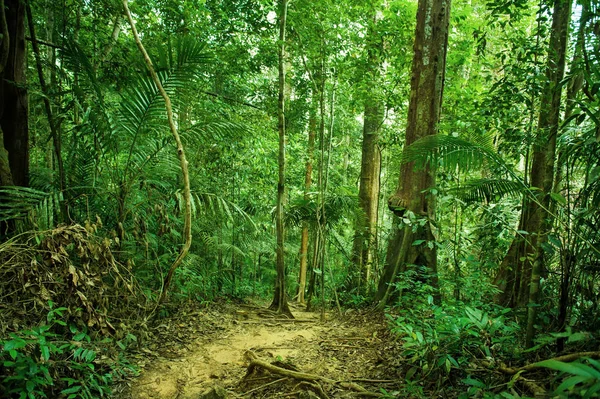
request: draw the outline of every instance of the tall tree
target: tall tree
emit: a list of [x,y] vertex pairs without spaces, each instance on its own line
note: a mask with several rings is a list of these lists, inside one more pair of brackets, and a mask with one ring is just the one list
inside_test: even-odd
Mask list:
[[278,175],[276,217],[276,268],[277,276],[275,282],[274,298],[269,308],[279,313],[283,313],[292,316],[287,301],[285,283],[284,238],[284,210],[283,210],[285,190],[285,142],[286,138],[285,131],[285,51],[286,29],[287,10],[288,0],[280,0],[279,5],[279,32],[278,55],[278,123],[279,140],[278,161]]
[[563,78],[572,0],[555,0],[552,21],[552,27],[548,50],[545,81],[540,100],[540,110],[538,119],[537,134],[533,144],[531,168],[528,172],[530,185],[536,190],[533,198],[526,197],[523,201],[523,209],[520,219],[518,230],[528,233],[514,239],[502,263],[494,282],[502,291],[497,300],[503,305],[512,307],[525,305],[532,299],[537,300],[537,292],[544,255],[542,249],[552,225],[551,216],[548,212],[554,179],[554,166],[556,155],[556,139],[560,116],[560,107],[562,86],[560,82]]
[[557,136],[560,118],[560,110],[562,87],[561,82],[564,75],[572,4],[572,0],[555,0],[546,73],[546,80],[541,99],[541,106],[538,124],[538,139],[534,144],[534,148],[530,183],[537,188],[541,188],[536,197],[536,201],[529,201],[528,212],[532,225],[526,226],[533,234],[535,255],[530,281],[528,313],[526,336],[526,346],[531,347],[533,343],[534,329],[537,313],[541,273],[546,267],[545,244],[548,240],[548,235],[551,231],[553,223],[553,215],[549,213],[551,195],[553,191]]
[[[395,230],[389,242],[383,274],[380,280],[376,297],[379,308],[383,308],[388,302],[394,290],[393,286],[398,274],[410,265],[425,267],[431,284],[437,288],[437,265],[435,239],[433,231],[435,208],[434,194],[430,191],[435,181],[434,169],[428,165],[423,169],[416,170],[412,163],[402,163],[397,190],[388,200],[388,206],[395,215],[403,220],[403,227],[399,227],[398,219],[394,221]],[[450,0],[418,0],[417,20],[412,68],[411,87],[405,143],[405,148],[421,138],[437,133],[443,94],[450,8]]]
[[[8,0],[0,2],[1,11],[0,20],[2,32],[2,41],[0,49],[0,125],[3,147],[0,153],[0,172],[3,185],[12,184],[23,186],[29,186],[29,140],[28,117],[28,97],[26,83],[26,72],[25,13],[25,2],[18,0]],[[5,162],[8,157],[8,168]],[[10,171],[10,175],[6,172]]]
[[[313,99],[309,113],[308,134],[307,154],[305,174],[304,191],[304,200],[309,201],[309,193],[312,186],[312,175],[313,167],[317,117],[315,108],[316,96],[313,90]],[[304,221],[302,224],[301,241],[299,254],[300,258],[299,283],[298,290],[298,302],[305,305],[305,296],[308,262],[309,225],[308,221]]]
[[379,200],[381,158],[378,143],[380,130],[384,116],[384,103],[380,92],[383,45],[382,39],[377,30],[377,11],[374,4],[370,4],[366,52],[367,50],[366,83],[369,87],[365,90],[364,103],[364,116],[362,150],[359,195],[359,206],[361,210],[357,216],[355,234],[353,243],[352,262],[354,269],[351,274],[352,280],[352,287],[363,293],[368,289],[376,247],[377,227]]

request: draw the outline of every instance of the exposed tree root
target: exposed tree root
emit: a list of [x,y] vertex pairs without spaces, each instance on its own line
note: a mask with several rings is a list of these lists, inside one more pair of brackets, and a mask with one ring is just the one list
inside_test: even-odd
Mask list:
[[302,372],[290,370],[280,367],[274,365],[259,359],[253,352],[247,351],[244,355],[249,362],[248,373],[250,373],[257,367],[259,367],[269,371],[272,373],[302,381],[317,385],[320,382],[332,385],[336,385],[359,393],[363,396],[377,397],[381,394],[367,391],[364,387],[353,382],[340,381],[336,381],[323,376]]

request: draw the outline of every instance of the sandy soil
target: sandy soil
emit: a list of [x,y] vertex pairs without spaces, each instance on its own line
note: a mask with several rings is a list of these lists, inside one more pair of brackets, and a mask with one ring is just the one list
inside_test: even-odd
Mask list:
[[[142,369],[139,377],[131,382],[127,394],[120,397],[135,399],[197,399],[204,392],[216,386],[225,389],[228,397],[318,397],[323,395],[306,396],[306,389],[300,387],[299,382],[292,378],[283,379],[265,372],[246,375],[248,363],[244,354],[249,350],[260,359],[287,368],[323,376],[336,381],[346,381],[357,380],[372,392],[379,392],[380,384],[374,385],[362,380],[387,378],[382,364],[380,332],[385,331],[381,324],[364,317],[341,317],[330,314],[326,315],[326,320],[322,322],[318,313],[309,313],[298,307],[292,308],[296,320],[285,320],[258,307],[240,305],[231,308],[227,311],[195,316],[179,324],[180,328],[189,332],[191,326],[202,326],[196,339],[189,340],[190,335],[178,338],[181,334],[176,327],[171,333],[180,344],[168,348],[167,344],[156,343],[153,350],[145,349],[145,360],[138,362]],[[326,384],[321,387],[330,397],[341,397],[348,393],[342,387]]]

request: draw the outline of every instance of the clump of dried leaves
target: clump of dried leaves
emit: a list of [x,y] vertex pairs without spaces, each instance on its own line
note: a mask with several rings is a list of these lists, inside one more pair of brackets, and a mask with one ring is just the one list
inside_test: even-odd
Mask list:
[[112,249],[115,240],[96,236],[97,224],[62,226],[48,231],[24,233],[0,245],[0,336],[34,325],[42,324],[49,309],[49,301],[53,302],[55,307],[65,307],[70,321],[76,324],[85,323],[89,331],[103,335],[114,334],[118,328],[113,320],[131,320],[145,312],[143,304],[146,300],[129,268],[116,261]]

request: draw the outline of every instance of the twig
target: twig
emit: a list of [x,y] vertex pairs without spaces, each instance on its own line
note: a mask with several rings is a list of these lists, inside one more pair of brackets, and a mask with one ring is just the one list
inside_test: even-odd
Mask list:
[[361,378],[358,378],[350,380],[356,382],[376,383],[381,383],[386,384],[393,383],[397,383],[400,381],[395,380],[387,379],[389,380],[383,379],[369,379]]

